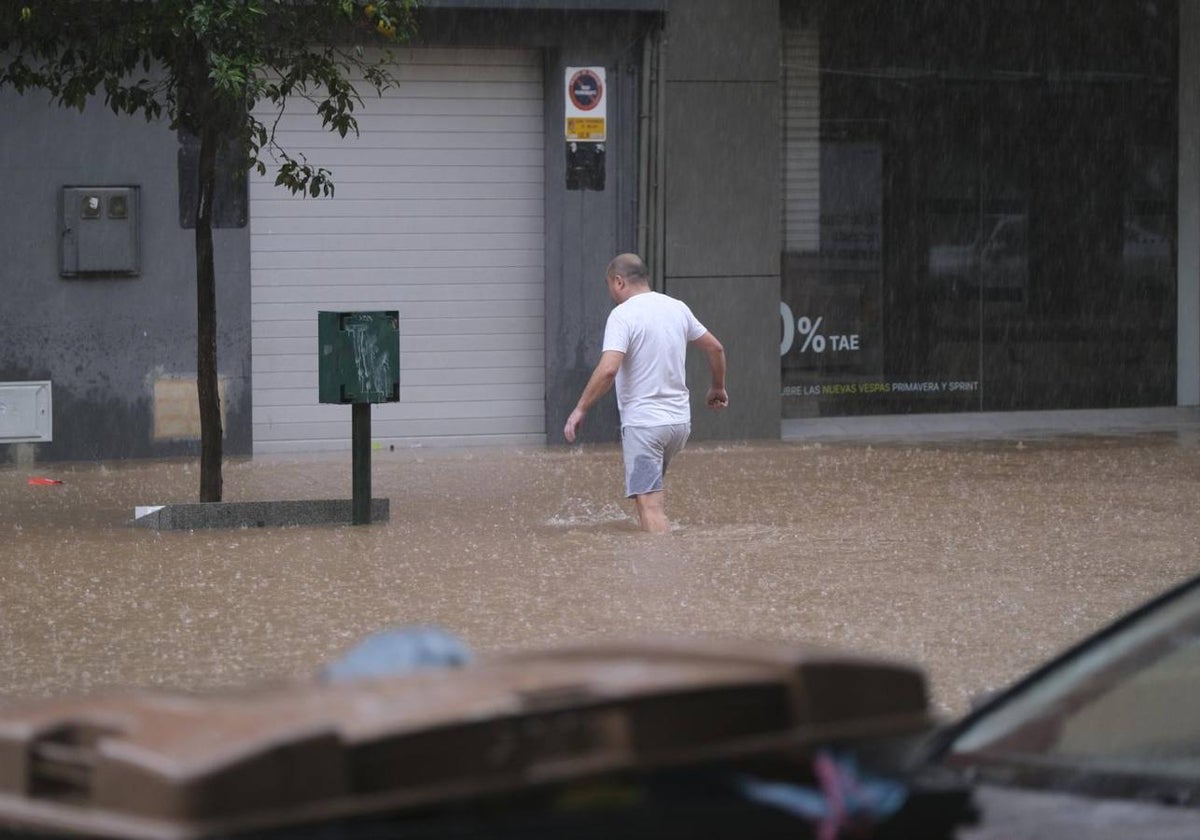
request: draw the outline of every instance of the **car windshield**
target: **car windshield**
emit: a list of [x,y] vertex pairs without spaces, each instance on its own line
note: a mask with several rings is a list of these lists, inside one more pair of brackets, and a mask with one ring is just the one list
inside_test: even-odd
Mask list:
[[950,743],[944,759],[951,764],[977,768],[988,776],[1014,782],[1188,801],[1200,800],[1200,578],[1121,623],[1044,669],[966,722]]

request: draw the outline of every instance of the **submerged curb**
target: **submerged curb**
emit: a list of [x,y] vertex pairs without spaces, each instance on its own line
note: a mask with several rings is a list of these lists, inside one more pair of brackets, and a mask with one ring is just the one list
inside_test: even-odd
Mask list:
[[[181,530],[299,526],[316,525],[352,525],[352,500],[347,499],[301,501],[192,503],[137,507],[131,525],[158,530]],[[389,498],[372,498],[371,503],[371,523],[386,523],[389,519]]]

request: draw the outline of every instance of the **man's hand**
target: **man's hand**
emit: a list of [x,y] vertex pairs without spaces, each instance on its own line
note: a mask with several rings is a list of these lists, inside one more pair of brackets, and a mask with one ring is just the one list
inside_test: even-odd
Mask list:
[[723,346],[717,338],[710,332],[706,332],[692,343],[706,354],[711,372],[711,384],[706,396],[706,405],[710,410],[719,411],[727,407],[728,403],[728,395],[725,388],[726,360]]
[[583,423],[587,413],[577,408],[573,410],[568,418],[564,427],[564,436],[569,443],[574,443],[576,439],[577,433]]
[[587,413],[601,397],[612,388],[618,371],[624,359],[625,353],[613,350],[605,350],[592,373],[586,386],[575,408],[570,415],[564,427],[564,436],[568,442],[574,443],[579,429],[582,425]]

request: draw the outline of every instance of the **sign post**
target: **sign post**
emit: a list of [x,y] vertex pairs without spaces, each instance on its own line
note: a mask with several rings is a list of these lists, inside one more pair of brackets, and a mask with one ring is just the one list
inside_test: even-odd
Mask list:
[[352,524],[371,524],[371,406],[375,403],[399,401],[399,348],[398,311],[356,312],[322,312],[318,313],[319,362],[319,399],[321,403],[352,404]]
[[564,76],[566,157],[567,161],[566,186],[568,190],[590,190],[603,191],[605,187],[605,167],[607,128],[607,98],[605,67],[566,67]]

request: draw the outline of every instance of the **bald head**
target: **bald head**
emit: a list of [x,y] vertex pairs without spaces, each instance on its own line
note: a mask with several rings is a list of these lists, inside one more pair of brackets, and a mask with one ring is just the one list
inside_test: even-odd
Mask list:
[[626,253],[617,256],[609,262],[606,272],[606,278],[620,277],[631,283],[639,285],[649,285],[649,277],[644,263],[638,255],[630,253]]

